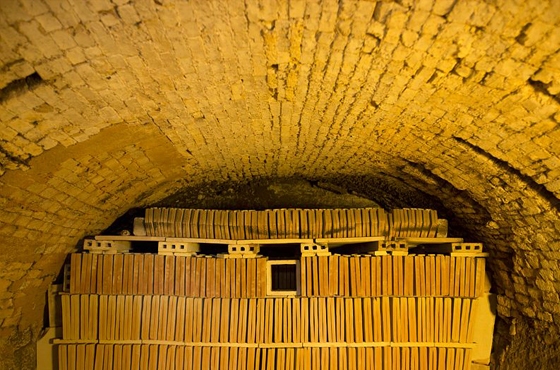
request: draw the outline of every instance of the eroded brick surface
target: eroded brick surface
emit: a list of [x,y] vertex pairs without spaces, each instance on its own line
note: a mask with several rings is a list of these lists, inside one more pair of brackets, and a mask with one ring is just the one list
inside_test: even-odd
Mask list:
[[[440,200],[492,254],[490,264],[498,297],[498,313],[506,319],[529,318],[535,328],[557,331],[560,327],[559,299],[560,201],[560,2],[548,1],[328,1],[103,1],[5,0],[0,7],[0,206],[0,238],[3,254],[0,271],[0,326],[22,332],[29,326],[39,327],[45,288],[59,270],[64,257],[84,235],[101,230],[129,208],[151,203],[182,187],[206,183],[295,176],[343,181],[356,177],[385,179],[396,186],[411,186]],[[365,185],[360,188],[373,197],[384,190]]]

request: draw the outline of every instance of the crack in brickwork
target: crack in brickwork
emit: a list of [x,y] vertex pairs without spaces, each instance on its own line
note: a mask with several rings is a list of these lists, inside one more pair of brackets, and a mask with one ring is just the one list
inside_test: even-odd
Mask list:
[[508,172],[517,177],[526,184],[526,186],[535,192],[542,198],[547,200],[556,211],[560,212],[560,199],[553,193],[547,190],[545,186],[541,184],[539,184],[529,176],[520,172],[520,171],[513,167],[506,161],[498,158],[481,148],[474,145],[463,139],[458,137],[453,138],[459,143],[467,146],[478,154],[490,160],[503,170]]

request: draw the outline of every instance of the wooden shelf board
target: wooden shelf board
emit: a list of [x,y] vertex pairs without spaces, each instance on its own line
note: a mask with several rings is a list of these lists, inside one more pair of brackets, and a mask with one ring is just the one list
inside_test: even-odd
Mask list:
[[345,347],[362,348],[387,347],[425,347],[429,348],[433,347],[446,348],[461,348],[470,349],[475,347],[476,343],[455,343],[423,342],[281,342],[259,343],[243,343],[221,342],[183,342],[156,340],[75,340],[53,339],[52,344],[104,344],[125,345],[129,344],[186,346],[201,347],[232,347],[255,348],[301,348]]
[[339,238],[318,238],[314,240],[316,244],[323,245],[327,245],[330,247],[336,247],[349,244],[353,244],[373,242],[386,240],[386,237],[382,236],[377,236],[373,237],[361,237]]
[[397,238],[396,241],[400,242],[402,241],[408,244],[413,244],[417,245],[422,244],[434,244],[457,243],[462,243],[464,238],[445,238],[413,237],[406,237],[404,238]]
[[165,237],[151,236],[143,236],[123,235],[97,235],[94,239],[98,241],[165,241],[166,239]]

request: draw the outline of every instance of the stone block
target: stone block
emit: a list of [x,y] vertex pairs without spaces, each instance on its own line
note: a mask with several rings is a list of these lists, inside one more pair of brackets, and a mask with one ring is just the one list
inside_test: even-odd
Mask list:
[[120,24],[120,20],[119,19],[116,15],[111,12],[107,13],[105,13],[101,16],[101,20],[103,24],[107,27],[112,27],[116,26]]
[[537,318],[540,320],[547,322],[549,322],[549,323],[554,321],[553,318],[552,314],[548,312],[538,312],[537,314]]
[[[90,7],[89,9],[88,3],[84,2],[78,2],[80,3],[73,4],[72,7],[73,12],[75,13],[82,22],[82,23],[87,24],[87,23],[95,20],[97,16],[96,12],[94,12]],[[95,3],[97,2],[92,2]]]
[[65,50],[73,48],[77,46],[77,44],[70,32],[67,30],[59,30],[50,34],[55,43],[59,46],[61,50]]
[[48,12],[43,14],[42,14],[35,18],[39,23],[44,30],[48,33],[58,30],[62,29],[62,25],[60,22],[52,13]]
[[83,249],[92,253],[107,253],[111,254],[127,252],[131,249],[131,243],[128,241],[111,241],[105,240],[101,241],[90,239],[85,239],[84,242]]
[[165,241],[163,242],[158,242],[158,254],[163,255],[180,255],[191,256],[197,254],[200,250],[200,243],[185,242],[187,241],[179,242],[181,241],[173,242]]
[[547,34],[553,29],[552,25],[536,20],[529,24],[528,28],[523,30],[517,38],[518,42],[526,46],[533,46],[542,39]]

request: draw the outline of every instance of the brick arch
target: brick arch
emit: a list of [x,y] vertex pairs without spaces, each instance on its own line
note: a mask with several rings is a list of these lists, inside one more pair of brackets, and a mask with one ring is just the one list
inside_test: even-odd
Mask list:
[[0,9],[0,203],[0,246],[0,337],[8,338],[1,347],[8,368],[33,368],[33,341],[38,335],[46,288],[80,238],[105,228],[128,209],[153,204],[182,189],[200,186],[294,177],[337,184],[391,204],[414,205],[421,198],[436,200],[436,206],[487,246],[491,253],[499,316],[523,329],[516,336],[500,335],[516,348],[534,337],[534,352],[510,351],[504,355],[504,365],[529,363],[536,353],[545,361],[555,357],[547,350],[560,326],[558,271],[560,191],[560,71],[560,9],[557,1],[437,1],[259,2],[105,1],[78,2],[7,0]]

